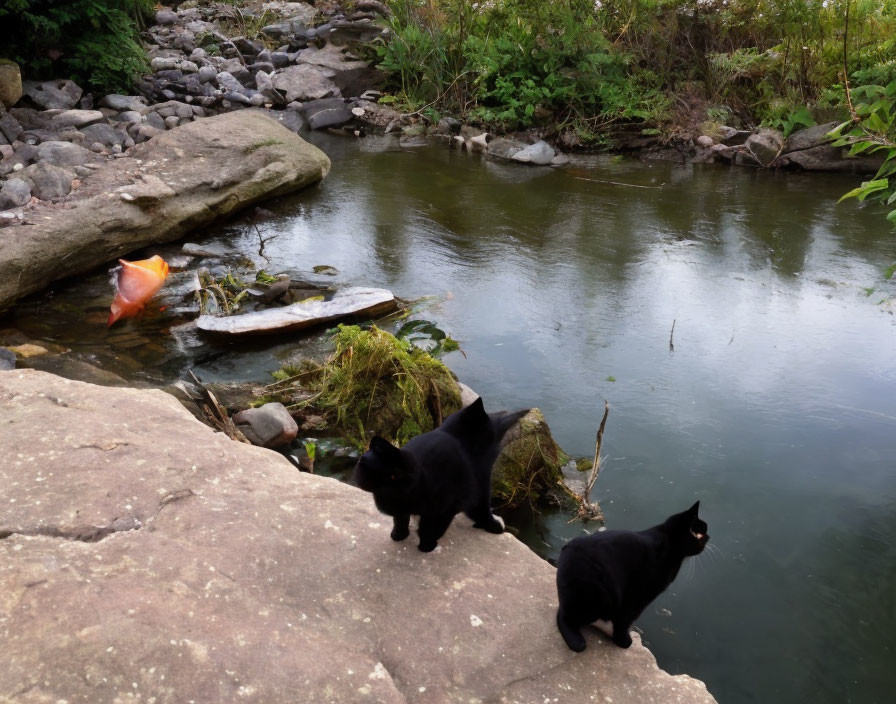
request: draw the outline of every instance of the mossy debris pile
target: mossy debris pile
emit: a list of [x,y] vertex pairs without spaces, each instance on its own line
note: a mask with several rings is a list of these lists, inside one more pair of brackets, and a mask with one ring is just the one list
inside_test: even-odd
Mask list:
[[303,397],[292,402],[296,409],[311,408],[325,416],[333,429],[354,445],[364,448],[374,434],[402,445],[416,435],[434,429],[449,415],[461,407],[460,389],[451,371],[441,362],[426,352],[374,326],[366,329],[353,325],[339,325],[333,339],[335,350],[326,363],[318,368],[311,366],[285,367],[276,374],[283,379],[271,389],[278,398],[300,389]]

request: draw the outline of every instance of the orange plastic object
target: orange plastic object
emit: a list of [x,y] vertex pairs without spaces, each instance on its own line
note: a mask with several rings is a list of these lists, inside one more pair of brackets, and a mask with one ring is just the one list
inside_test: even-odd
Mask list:
[[156,255],[148,259],[132,262],[120,259],[121,268],[117,271],[117,277],[114,281],[116,291],[107,325],[111,327],[118,319],[136,316],[141,313],[147,301],[160,289],[169,273],[169,266],[160,256]]

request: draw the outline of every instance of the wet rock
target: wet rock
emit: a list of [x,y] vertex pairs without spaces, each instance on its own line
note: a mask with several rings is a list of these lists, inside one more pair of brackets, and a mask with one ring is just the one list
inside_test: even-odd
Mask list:
[[338,96],[342,96],[338,86],[331,80],[334,72],[323,67],[306,64],[285,67],[272,77],[273,86],[284,94],[286,100],[303,102]]
[[76,175],[71,171],[45,162],[41,162],[27,167],[19,173],[19,177],[26,181],[30,186],[32,195],[41,200],[50,200],[68,195],[71,190],[71,185]]
[[298,431],[298,426],[286,408],[283,404],[274,402],[266,404],[257,408],[251,408],[236,414],[233,418],[234,423],[253,445],[271,448],[283,447],[288,445],[296,438]]
[[720,135],[720,142],[726,146],[739,146],[744,144],[749,136],[752,134],[749,130],[741,130],[728,126],[723,125],[718,128]]
[[455,135],[460,133],[462,125],[461,121],[455,118],[449,117],[444,117],[439,120],[433,133],[436,134]]
[[827,134],[839,124],[835,122],[830,122],[825,124],[813,126],[793,133],[786,140],[783,152],[785,154],[796,151],[801,151],[823,145],[835,141]]
[[63,378],[102,386],[123,387],[128,386],[128,382],[122,377],[110,371],[102,369],[71,354],[44,354],[19,359],[19,367],[48,372]]
[[36,104],[43,109],[62,109],[67,110],[75,107],[80,99],[83,92],[79,86],[70,80],[55,80],[57,81],[37,82],[27,81],[23,83],[23,93]]
[[353,114],[347,105],[339,98],[309,101],[304,104],[303,109],[305,116],[311,129],[320,129],[339,126],[353,119]]
[[543,141],[539,141],[516,152],[512,155],[511,159],[518,162],[529,163],[536,165],[549,165],[555,156],[554,150],[550,145]]
[[252,335],[288,332],[343,318],[361,315],[371,317],[385,314],[395,309],[397,304],[392,293],[383,289],[355,287],[339,291],[329,300],[308,300],[287,306],[225,317],[202,315],[196,321],[197,328],[203,331],[226,335]]
[[510,160],[515,155],[527,147],[527,145],[517,140],[498,137],[491,140],[488,144],[487,152],[488,156],[497,158]]
[[0,59],[0,107],[11,107],[16,104],[23,94],[23,88],[20,69],[16,63],[4,59]]
[[86,149],[70,142],[56,141],[46,141],[36,146],[36,160],[40,162],[45,162],[56,166],[71,167],[82,165],[86,163],[90,157],[90,152]]
[[30,188],[28,184],[25,180],[18,178],[10,178],[4,182],[0,188],[0,210],[7,210],[25,205],[30,200],[31,196]]
[[727,146],[724,144],[714,144],[710,149],[713,160],[719,162],[730,163],[734,158],[739,149],[737,146]]
[[238,253],[234,250],[224,245],[214,243],[210,243],[202,245],[194,243],[187,242],[182,247],[181,251],[185,254],[192,256],[199,257],[224,259],[235,257]]
[[745,141],[745,147],[760,165],[767,166],[771,164],[780,153],[784,145],[784,138],[782,133],[776,130],[770,129],[762,129],[752,135]]
[[882,164],[884,158],[880,153],[863,156],[848,156],[848,149],[832,147],[826,144],[784,154],[775,162],[775,166],[793,167],[808,171],[815,171],[853,173],[872,174],[876,173]]

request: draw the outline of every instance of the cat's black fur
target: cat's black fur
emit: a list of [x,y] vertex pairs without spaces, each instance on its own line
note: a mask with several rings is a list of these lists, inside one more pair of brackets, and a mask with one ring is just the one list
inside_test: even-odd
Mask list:
[[698,517],[699,501],[688,510],[670,517],[663,523],[643,531],[606,531],[573,539],[562,549],[558,563],[557,580],[559,603],[557,626],[570,649],[580,653],[587,645],[579,629],[599,619],[609,621],[613,628],[612,641],[619,646],[626,649],[633,643],[628,630],[645,608],[673,582],[685,557],[698,555],[708,542],[707,524]]
[[409,520],[411,515],[419,515],[419,549],[425,553],[433,550],[457,513],[462,511],[475,522],[475,527],[494,533],[503,533],[503,523],[491,513],[491,468],[499,453],[501,438],[528,410],[486,414],[481,398],[451,415],[435,430],[414,437],[400,450],[378,435],[372,439],[369,450],[362,455],[355,469],[355,480],[360,488],[373,493],[377,509],[393,518],[392,540],[401,541],[409,535]]

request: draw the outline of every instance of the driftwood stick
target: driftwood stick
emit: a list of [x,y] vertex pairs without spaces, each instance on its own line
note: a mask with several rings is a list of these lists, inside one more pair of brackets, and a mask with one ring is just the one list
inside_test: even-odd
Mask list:
[[596,481],[600,471],[601,459],[600,451],[601,451],[602,440],[609,412],[608,402],[605,401],[605,406],[603,416],[597,432],[594,458],[591,471],[588,479],[583,497],[584,501],[590,504],[590,493]]
[[603,521],[603,515],[599,503],[591,501],[590,494],[600,472],[602,439],[605,429],[609,411],[609,403],[605,401],[604,413],[597,432],[594,458],[589,475],[581,494],[575,496],[579,504],[576,515],[569,522],[579,519],[584,521],[591,520],[598,520]]
[[670,332],[669,345],[669,349],[670,353],[674,351],[674,343],[673,341],[675,324],[677,319],[673,319],[672,327]]

